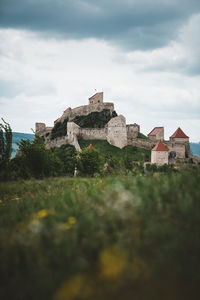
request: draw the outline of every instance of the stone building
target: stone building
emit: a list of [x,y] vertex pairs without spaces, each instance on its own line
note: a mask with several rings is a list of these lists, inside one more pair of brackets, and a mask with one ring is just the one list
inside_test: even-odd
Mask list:
[[164,138],[164,127],[155,127],[148,135],[149,139],[154,140],[152,141],[157,141],[162,140],[163,142]]
[[161,140],[159,141],[158,141],[154,148],[151,151],[151,163],[159,165],[168,164],[168,150]]

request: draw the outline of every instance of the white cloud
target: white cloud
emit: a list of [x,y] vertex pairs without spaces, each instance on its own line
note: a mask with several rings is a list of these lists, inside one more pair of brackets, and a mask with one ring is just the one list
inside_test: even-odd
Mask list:
[[[0,113],[11,125],[14,131],[29,132],[37,121],[45,122],[49,125],[53,125],[53,121],[69,106],[74,107],[87,104],[87,98],[93,94],[95,89],[105,91],[105,101],[113,101],[116,105],[116,110],[127,118],[128,123],[140,123],[142,132],[147,133],[155,126],[165,125],[166,138],[170,135],[180,126],[186,131],[193,141],[199,141],[200,123],[200,97],[199,77],[182,72],[182,64],[186,57],[190,59],[186,47],[181,38],[164,48],[146,52],[138,51],[127,53],[102,40],[88,39],[76,41],[70,40],[43,39],[37,35],[29,32],[16,30],[0,30],[0,80],[7,81],[11,90],[17,87],[16,94],[11,96],[0,95]],[[190,22],[188,27],[184,28],[184,36],[191,26]]]

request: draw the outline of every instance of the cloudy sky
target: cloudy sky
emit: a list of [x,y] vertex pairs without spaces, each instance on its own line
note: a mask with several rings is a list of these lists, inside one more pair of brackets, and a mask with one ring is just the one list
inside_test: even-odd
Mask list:
[[34,126],[35,122],[44,122],[49,126],[53,126],[53,121],[58,118],[67,107],[74,107],[87,104],[88,98],[95,93],[95,89],[104,92],[104,101],[114,102],[117,113],[125,116],[128,123],[138,123],[141,127],[141,132],[148,134],[154,126],[165,126],[165,135],[166,139],[180,126],[193,141],[200,142],[200,0],[194,0],[55,0],[0,0],[0,116],[10,123],[13,131],[25,132],[29,133]]

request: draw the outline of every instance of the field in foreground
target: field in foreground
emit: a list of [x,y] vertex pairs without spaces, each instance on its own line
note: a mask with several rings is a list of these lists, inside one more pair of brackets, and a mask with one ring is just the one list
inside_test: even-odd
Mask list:
[[158,300],[187,299],[196,299],[199,293],[200,271],[200,170],[195,168],[168,175],[154,173],[154,175],[140,176],[112,177],[85,179],[56,178],[43,180],[34,180],[0,184],[0,299],[30,300],[51,299],[60,300],[83,299],[115,299]]

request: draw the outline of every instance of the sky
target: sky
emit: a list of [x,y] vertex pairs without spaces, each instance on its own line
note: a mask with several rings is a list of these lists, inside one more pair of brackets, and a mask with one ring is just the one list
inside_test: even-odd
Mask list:
[[88,98],[96,92],[104,91],[104,102],[114,102],[117,113],[125,116],[128,124],[136,123],[140,125],[141,132],[147,134],[156,126],[165,126],[165,140],[180,126],[189,137],[192,142],[200,142],[200,0],[194,0],[55,0],[0,0],[0,116],[10,123],[13,131],[31,133],[35,128],[35,122],[44,122],[48,126],[53,126],[53,122],[60,116],[67,107],[75,107],[88,104]]

